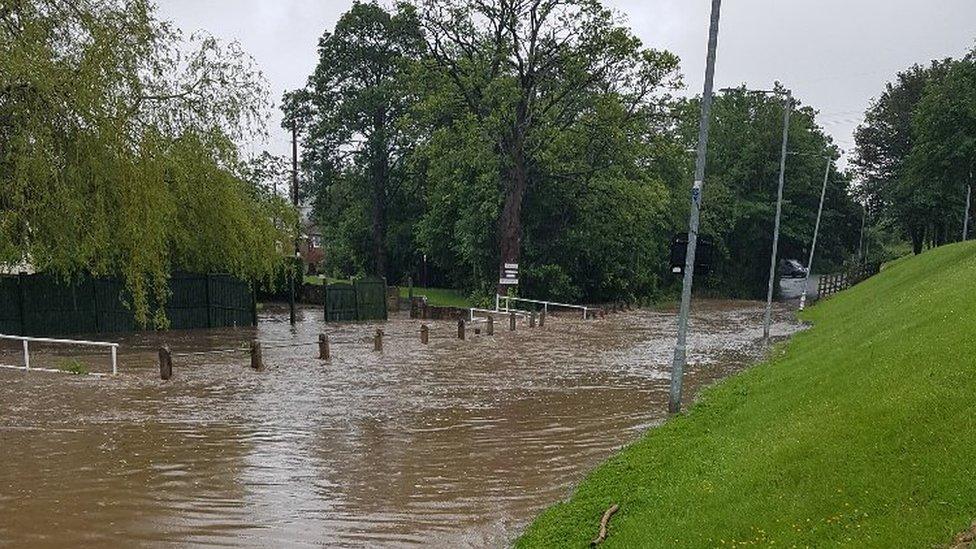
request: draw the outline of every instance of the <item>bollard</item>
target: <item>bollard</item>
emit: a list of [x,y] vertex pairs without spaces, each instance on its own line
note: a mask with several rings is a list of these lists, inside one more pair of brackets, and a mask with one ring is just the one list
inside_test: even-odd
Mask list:
[[383,351],[383,341],[382,343],[383,333],[381,329],[377,329],[374,338],[374,351]]
[[516,316],[514,312],[510,313],[510,323],[509,321],[510,327],[510,331],[515,331],[516,329]]
[[544,327],[547,314],[545,309],[540,313],[539,318],[539,327],[542,328]]
[[529,328],[535,328],[536,322],[536,312],[531,312],[529,318]]
[[465,340],[465,323],[463,319],[459,319],[457,326],[457,336],[459,340]]
[[422,344],[427,345],[429,342],[429,329],[427,325],[422,325],[420,331],[420,340]]
[[260,341],[256,340],[252,340],[250,348],[251,358],[251,368],[259,371],[264,369],[262,357],[261,346]]
[[606,316],[606,310],[603,308],[601,308],[599,314],[601,319],[604,319]]
[[170,348],[166,345],[165,345],[159,349],[159,358],[160,376],[162,380],[169,380],[172,376],[172,361]]
[[324,333],[319,335],[319,359],[326,360],[330,360],[330,349],[329,345],[328,336]]
[[490,314],[487,315],[486,328],[486,335],[492,336],[494,332],[494,328],[493,324],[494,324],[493,316]]

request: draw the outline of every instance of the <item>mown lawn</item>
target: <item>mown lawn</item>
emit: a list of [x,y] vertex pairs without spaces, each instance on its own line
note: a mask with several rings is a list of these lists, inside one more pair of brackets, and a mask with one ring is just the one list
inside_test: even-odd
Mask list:
[[[430,305],[437,306],[448,307],[469,308],[473,306],[470,300],[462,291],[450,289],[436,288],[423,288],[413,287],[414,296],[426,296]],[[401,297],[408,298],[409,288],[405,287],[400,287],[400,293]]]
[[706,391],[689,412],[651,431],[586,477],[568,502],[555,505],[541,515],[516,543],[518,547],[583,547],[596,535],[601,514],[614,502],[621,508],[611,521],[606,547],[709,547],[739,545],[818,547],[941,547],[976,518],[976,243],[950,245],[895,264],[879,275],[808,310],[802,317],[815,324],[765,362]]

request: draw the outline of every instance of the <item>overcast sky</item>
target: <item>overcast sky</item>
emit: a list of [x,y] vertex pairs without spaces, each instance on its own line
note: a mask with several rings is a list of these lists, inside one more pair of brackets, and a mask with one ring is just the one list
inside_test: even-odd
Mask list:
[[[866,107],[898,70],[936,58],[959,57],[976,45],[976,0],[726,0],[723,6],[716,76],[716,87],[746,84],[752,87],[768,87],[778,80],[790,88],[801,101],[821,111],[820,123],[844,151],[853,149],[852,133]],[[285,90],[302,86],[316,63],[316,41],[351,4],[353,0],[158,0],[161,16],[174,22],[186,32],[204,30],[224,40],[237,40],[257,60],[271,86],[272,97],[277,101]],[[680,56],[688,94],[701,93],[710,0],[603,0],[626,16],[633,30],[648,46],[670,50]],[[278,154],[291,154],[287,134],[280,130],[277,118],[268,124],[273,133],[268,143],[255,145]]]

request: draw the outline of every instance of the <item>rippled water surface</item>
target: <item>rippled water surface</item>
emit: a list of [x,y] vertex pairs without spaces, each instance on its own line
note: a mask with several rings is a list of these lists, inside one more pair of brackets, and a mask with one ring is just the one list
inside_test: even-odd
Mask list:
[[[318,310],[308,308],[294,330],[282,311],[265,311],[257,328],[120,336],[120,377],[109,379],[0,369],[0,546],[158,545],[295,546],[505,546],[539,510],[567,496],[583,475],[664,417],[675,326],[674,311],[634,311],[585,322],[569,316],[551,317],[544,328],[509,330],[499,321],[493,338],[468,330],[468,340],[458,342],[454,322],[431,322],[431,345],[419,343],[420,322],[398,317],[381,326],[387,335],[382,354],[372,351],[373,324],[325,325]],[[689,391],[734,372],[760,356],[761,304],[708,301],[695,303],[690,350]],[[265,372],[250,370],[246,353],[178,354],[235,348],[255,336],[264,343]],[[159,381],[155,351],[163,341],[175,350],[173,380]],[[51,367],[67,364],[64,355],[38,344],[32,364]],[[322,331],[330,333],[334,358],[328,363],[317,360],[313,342]],[[778,308],[773,335],[786,336],[799,328],[787,311]],[[78,356],[95,372],[109,369],[104,352]],[[18,347],[4,342],[0,363],[19,363]]]

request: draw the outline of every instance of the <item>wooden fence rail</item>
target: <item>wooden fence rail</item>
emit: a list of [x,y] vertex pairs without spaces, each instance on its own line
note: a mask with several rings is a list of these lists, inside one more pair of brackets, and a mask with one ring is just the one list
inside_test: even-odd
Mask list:
[[818,287],[818,298],[822,299],[849,288],[878,273],[880,269],[880,264],[869,264],[864,265],[859,265],[838,273],[824,274],[820,276]]

